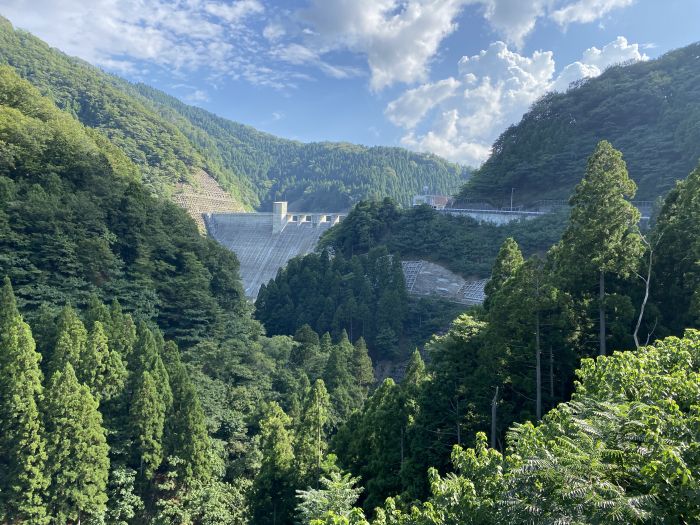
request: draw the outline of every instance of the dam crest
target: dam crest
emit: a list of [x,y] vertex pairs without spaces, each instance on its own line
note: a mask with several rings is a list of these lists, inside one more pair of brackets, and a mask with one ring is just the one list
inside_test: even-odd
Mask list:
[[279,269],[284,267],[290,259],[313,252],[322,234],[344,218],[347,214],[318,212],[288,212],[287,202],[282,201],[273,203],[273,212],[239,213],[208,213],[203,215],[207,232],[215,240],[236,254],[240,263],[240,272],[246,296],[251,299],[255,299],[261,286],[275,277]]

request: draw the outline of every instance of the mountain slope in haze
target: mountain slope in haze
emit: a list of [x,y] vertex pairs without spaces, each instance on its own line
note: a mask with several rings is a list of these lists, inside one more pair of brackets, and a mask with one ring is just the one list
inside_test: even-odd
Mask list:
[[637,200],[652,200],[671,189],[676,180],[685,178],[700,158],[700,42],[671,52],[655,60],[611,67],[598,77],[580,82],[565,93],[550,93],[538,101],[517,125],[511,126],[495,142],[491,156],[462,189],[461,197],[487,198],[500,205],[508,201],[512,187],[518,203],[528,204],[541,199],[566,199],[585,171],[586,159],[599,140],[606,139],[623,152],[630,175],[638,185]]
[[376,147],[372,148],[342,143],[303,143],[281,139],[184,104],[160,91],[141,85],[135,85],[49,47],[46,43],[26,32],[14,29],[9,21],[0,16],[0,62],[12,66],[21,77],[29,81],[60,108],[72,114],[85,126],[96,129],[122,150],[141,168],[144,182],[157,194],[169,196],[178,183],[188,180],[200,169],[208,173],[239,202],[248,207],[266,206],[275,199],[284,198],[292,202],[292,207],[330,211],[344,209],[362,198],[388,196],[407,204],[411,196],[427,185],[432,191],[444,193],[455,191],[465,182],[468,170],[432,155],[415,153],[399,148]]

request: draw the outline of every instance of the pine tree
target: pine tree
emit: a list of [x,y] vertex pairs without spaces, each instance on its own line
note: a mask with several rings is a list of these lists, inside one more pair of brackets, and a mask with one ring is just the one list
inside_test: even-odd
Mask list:
[[54,520],[58,523],[77,522],[88,517],[99,518],[105,513],[107,500],[106,490],[109,470],[109,450],[97,402],[93,398],[87,386],[79,384],[71,364],[67,362],[63,370],[56,370],[51,377],[47,391],[45,412],[48,456],[47,471],[51,478],[49,493],[49,506]]
[[254,481],[252,492],[252,503],[253,523],[279,525],[291,523],[295,504],[294,489],[294,477],[293,467],[294,457],[292,443],[292,437],[288,429],[291,423],[290,419],[274,401],[265,410],[264,416],[261,422],[261,444],[262,462],[260,470]]
[[489,308],[492,298],[502,286],[507,279],[512,276],[519,267],[523,264],[524,260],[521,252],[517,243],[513,238],[509,237],[503,243],[493,264],[491,278],[487,283],[485,289],[486,299],[484,304],[485,308]]
[[45,503],[42,496],[50,481],[45,472],[46,453],[41,419],[38,405],[42,398],[42,375],[39,367],[40,355],[36,352],[30,329],[20,316],[9,279],[5,278],[0,297],[0,521],[11,523],[22,522],[42,524],[47,522]]
[[331,401],[322,379],[317,379],[307,396],[295,432],[295,469],[302,485],[316,485],[321,475],[321,464],[327,448],[327,434],[329,425]]
[[560,271],[578,296],[588,293],[596,276],[598,283],[599,334],[599,354],[606,355],[605,274],[611,274],[626,277],[636,270],[644,250],[637,226],[641,213],[628,201],[636,194],[636,184],[630,179],[621,153],[613,148],[609,142],[601,141],[589,158],[585,176],[577,186],[570,200],[571,213],[568,225],[556,250]]
[[145,479],[151,479],[163,460],[163,435],[166,410],[163,400],[151,375],[148,371],[144,371],[133,394],[130,411],[130,425],[133,433],[138,470]]

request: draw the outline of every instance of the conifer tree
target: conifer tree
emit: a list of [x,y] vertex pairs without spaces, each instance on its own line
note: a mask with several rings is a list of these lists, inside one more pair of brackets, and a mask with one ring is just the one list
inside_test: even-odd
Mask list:
[[370,387],[374,382],[374,371],[372,363],[364,338],[360,337],[355,343],[351,359],[352,372],[356,383],[362,390],[365,397]]
[[168,455],[175,456],[182,460],[178,465],[178,479],[186,485],[196,482],[205,482],[211,477],[210,440],[207,430],[204,413],[194,387],[191,382],[184,366],[181,362],[176,344],[169,340],[164,346],[163,356],[168,370],[173,397],[173,404],[166,423],[168,447]]
[[303,485],[316,485],[321,475],[321,463],[327,449],[326,441],[330,417],[330,410],[331,404],[329,396],[322,379],[317,379],[307,395],[295,433],[295,469]]
[[85,326],[91,328],[96,321],[98,321],[105,325],[109,323],[111,317],[109,309],[99,298],[96,294],[92,294],[89,299],[87,308],[84,314]]
[[414,461],[409,460],[411,456],[409,448],[414,432],[414,427],[420,412],[420,398],[423,386],[428,379],[425,364],[419,351],[415,350],[412,355],[408,365],[403,379],[400,384],[399,401],[402,425],[400,432],[400,458],[401,465],[400,474],[402,485],[407,492],[415,496],[419,493],[423,474]]
[[36,351],[30,328],[22,319],[17,308],[14,294],[9,279],[5,278],[0,297],[0,521],[10,523],[21,522],[42,524],[48,522],[43,494],[48,485],[49,479],[45,471],[46,452],[41,418],[38,405],[42,398],[42,374],[39,367],[41,357]]
[[493,264],[491,278],[487,283],[485,289],[486,298],[484,306],[488,309],[494,296],[508,278],[513,276],[516,270],[523,264],[524,260],[517,242],[510,236],[503,243]]
[[81,359],[78,375],[79,379],[90,388],[94,398],[98,401],[111,399],[115,397],[123,390],[126,379],[127,370],[118,352],[110,349],[103,325],[100,321],[95,321],[92,328],[84,354]]
[[157,389],[166,412],[170,409],[173,400],[167,370],[163,362],[159,351],[157,338],[151,330],[145,323],[141,322],[138,327],[137,332],[137,340],[132,355],[132,362],[130,366],[135,378],[139,378],[142,371],[148,371]]
[[132,352],[137,339],[136,327],[131,315],[124,313],[120,304],[117,300],[114,300],[110,308],[110,315],[109,322],[105,327],[107,331],[110,349],[117,351],[125,363],[130,363]]
[[80,361],[86,350],[88,337],[87,330],[74,309],[70,306],[66,306],[61,312],[58,321],[57,339],[49,364],[49,376],[53,374],[55,371],[64,370],[66,364],[70,363],[75,371],[81,370]]
[[262,462],[260,470],[254,481],[252,492],[252,499],[253,523],[263,523],[273,525],[280,525],[292,522],[295,503],[294,499],[294,476],[293,467],[294,457],[292,443],[292,437],[288,429],[291,421],[278,404],[273,402],[266,407],[264,417],[261,422],[261,444]]
[[166,410],[163,400],[151,375],[148,371],[144,371],[133,394],[130,411],[130,425],[133,433],[137,463],[140,474],[146,479],[151,479],[163,460],[163,435]]
[[51,514],[57,523],[76,523],[87,518],[101,518],[105,511],[107,500],[106,490],[109,470],[109,450],[98,405],[90,393],[88,387],[79,383],[71,364],[67,362],[62,370],[56,370],[51,377],[47,391],[45,410],[48,461],[46,470],[51,477],[49,492],[49,506]]
[[325,384],[333,399],[336,415],[339,420],[345,420],[356,405],[356,401],[353,390],[354,389],[353,380],[349,367],[349,361],[353,346],[348,342],[344,345],[342,340],[339,344],[332,345],[324,373],[323,378]]
[[605,274],[612,274],[625,277],[631,274],[638,266],[644,247],[638,232],[637,224],[641,214],[629,201],[636,193],[636,183],[629,177],[621,152],[615,150],[609,142],[601,141],[589,158],[584,178],[577,186],[570,200],[571,213],[568,225],[556,250],[560,271],[578,296],[588,293],[597,277],[598,286],[599,334],[599,354],[606,354]]

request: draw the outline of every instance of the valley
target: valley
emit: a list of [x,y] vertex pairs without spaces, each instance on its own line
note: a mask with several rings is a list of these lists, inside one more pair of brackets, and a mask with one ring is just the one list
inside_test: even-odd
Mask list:
[[[140,82],[132,82],[67,55],[0,18],[0,524],[76,525],[348,525],[691,524],[700,522],[700,141],[698,122],[698,43],[637,63],[612,64],[600,74],[543,96],[496,140],[489,158],[476,170],[431,154],[397,147],[288,140],[218,116]],[[471,82],[468,78],[410,88],[413,121],[435,89]],[[350,81],[355,70],[334,68],[322,62],[335,82]],[[265,25],[266,41],[277,42],[291,26],[274,31]],[[270,6],[236,2],[263,17]]]

